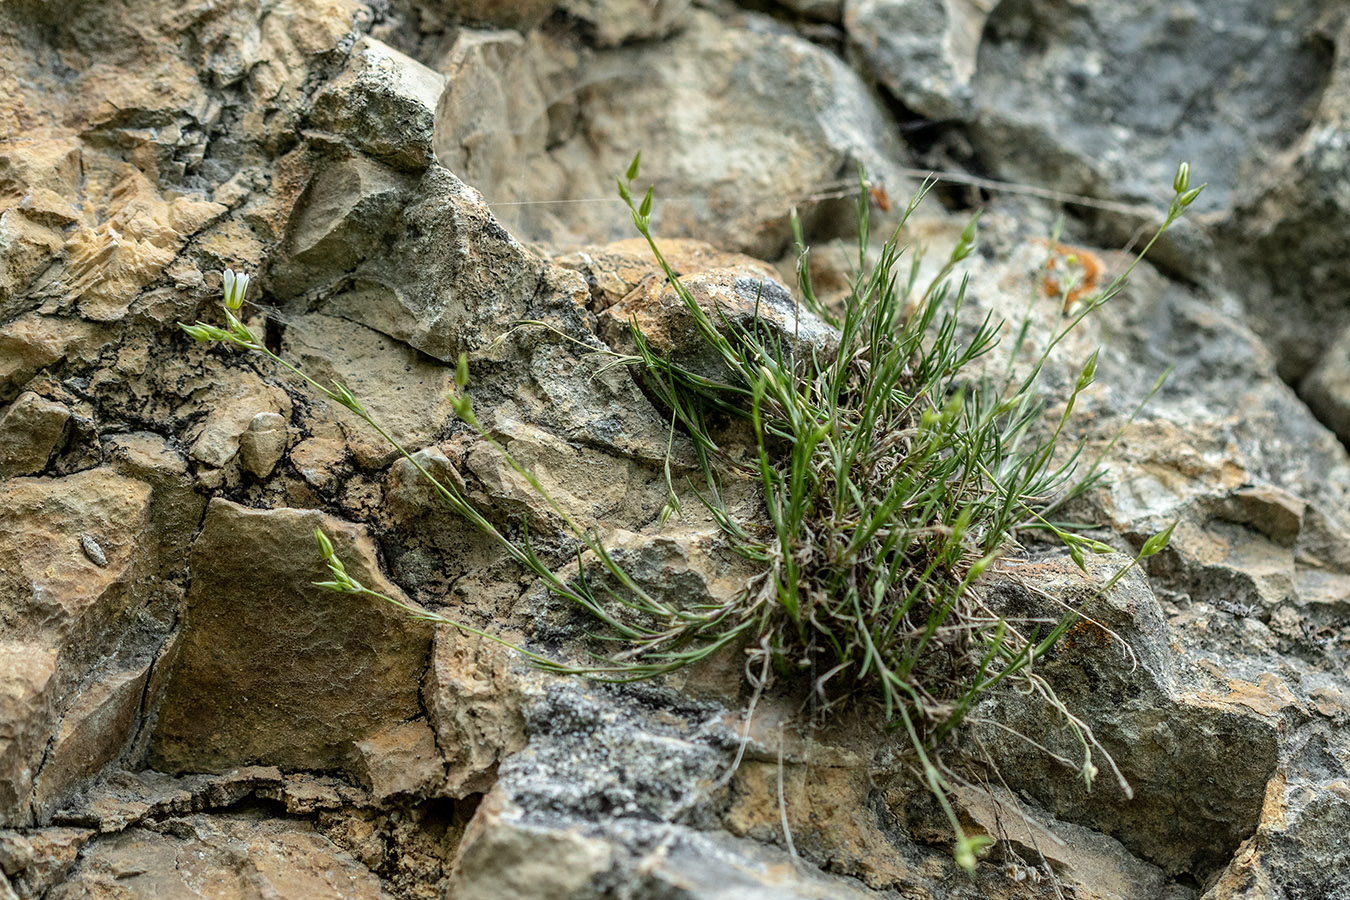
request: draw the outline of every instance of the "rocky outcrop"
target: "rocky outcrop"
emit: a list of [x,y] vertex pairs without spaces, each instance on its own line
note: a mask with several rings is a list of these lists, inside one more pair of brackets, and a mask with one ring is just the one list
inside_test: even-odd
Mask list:
[[[152,896],[477,898],[1040,897],[1294,900],[1345,895],[1350,556],[1344,237],[1345,12],[1335,3],[983,3],[972,0],[785,0],[781,5],[585,0],[507,4],[325,0],[207,4],[89,2],[0,5],[0,533],[0,898]],[[726,602],[753,572],[725,546],[686,482],[699,460],[639,378],[614,362],[636,320],[661,352],[707,372],[687,316],[611,191],[637,149],[658,198],[654,228],[668,259],[705,310],[736,328],[764,328],[791,353],[832,354],[838,335],[797,301],[788,209],[799,208],[821,299],[838,296],[857,259],[830,239],[852,233],[857,163],[869,168],[876,234],[905,206],[911,165],[1021,181],[1034,193],[988,193],[965,312],[1029,324],[1037,348],[1076,300],[1069,278],[1101,288],[1135,249],[1180,156],[1211,187],[1124,292],[1061,343],[1047,364],[1046,402],[1062,403],[1083,360],[1100,345],[1098,382],[1077,401],[1085,460],[1115,441],[1104,481],[1062,513],[1125,553],[1175,520],[1172,545],[1098,601],[1037,670],[1096,737],[1094,786],[1024,741],[1081,761],[1073,735],[1012,691],[988,695],[966,733],[973,751],[952,798],[965,829],[998,840],[969,877],[952,862],[950,824],[916,780],[902,741],[859,709],[814,724],[789,689],[752,698],[734,652],[654,684],[609,685],[535,671],[509,648],[358,595],[324,592],[312,531],[321,526],[362,584],[558,659],[588,660],[588,625],[437,499],[415,468],[355,417],[263,358],[191,342],[176,323],[216,317],[222,268],[254,275],[240,315],[272,350],[356,392],[416,460],[564,574],[606,583],[592,552],[579,554],[558,509],[606,541],[649,592],[697,603]],[[1014,615],[1045,619],[1092,587],[1027,535],[1027,555],[1002,561],[988,596]],[[915,277],[925,282],[965,224],[967,194],[941,187],[903,236],[934,249]],[[464,352],[483,440],[454,415],[455,361]],[[719,489],[732,510],[754,516],[755,480],[729,471]],[[1169,364],[1172,378],[1118,439],[1129,412]],[[1064,194],[1076,197],[1057,245],[1045,240]],[[543,500],[500,448],[534,473],[560,508]],[[1002,374],[1013,334],[982,362]],[[1102,555],[1089,568],[1102,577],[1125,559]]]

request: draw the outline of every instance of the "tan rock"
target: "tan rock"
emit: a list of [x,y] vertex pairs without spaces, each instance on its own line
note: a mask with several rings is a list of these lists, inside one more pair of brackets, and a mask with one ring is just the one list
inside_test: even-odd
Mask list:
[[9,641],[0,644],[0,782],[0,825],[23,826],[32,824],[30,802],[32,782],[50,734],[56,689],[55,681],[57,654],[55,649]]
[[595,877],[607,871],[613,863],[614,850],[607,842],[586,837],[577,829],[537,827],[519,820],[519,811],[494,793],[481,806],[463,840],[452,881],[451,895],[463,900],[541,900],[588,895],[582,892]]
[[78,301],[83,316],[100,322],[120,319],[141,290],[157,278],[191,236],[226,209],[218,204],[182,197],[167,201],[139,171],[128,167],[112,190],[110,205],[98,225],[82,225],[66,240],[68,297]]
[[211,896],[241,900],[262,896],[284,900],[381,900],[384,896],[378,877],[302,821],[239,815],[178,819],[165,834],[136,828],[92,842],[65,881],[47,895],[55,900],[111,900],[128,896],[193,896],[209,885]]
[[205,406],[206,413],[204,420],[190,432],[191,447],[190,452],[193,458],[211,467],[220,468],[229,463],[239,451],[241,439],[258,413],[290,414],[290,398],[283,390],[267,383],[247,369],[231,369],[227,376],[218,375],[209,382],[206,393],[188,408]]
[[72,412],[63,404],[47,400],[32,392],[24,392],[0,416],[0,478],[34,474],[42,472],[61,441]]
[[383,602],[365,596],[329,592],[311,585],[328,577],[314,544],[313,529],[323,527],[354,578],[374,589],[401,599],[401,591],[380,574],[373,541],[365,529],[316,512],[289,509],[251,510],[220,499],[212,501],[190,557],[191,577],[182,642],[160,708],[151,751],[154,766],[170,771],[224,771],[235,766],[261,763],[296,769],[350,768],[354,763],[354,743],[381,732],[389,722],[412,719],[418,712],[418,686],[430,647],[429,628]]
[[[321,384],[336,380],[347,386],[396,441],[411,451],[427,444],[454,418],[450,397],[454,387],[454,370],[368,327],[333,316],[312,314],[297,317],[287,325],[283,346],[283,355],[299,364]],[[315,400],[316,411],[325,419],[340,423],[356,461],[363,466],[383,466],[398,455],[397,450],[362,420],[339,405],[321,397]]]
[[256,414],[245,431],[240,437],[240,451],[243,464],[248,471],[260,478],[266,478],[272,472],[284,453],[288,439],[288,427],[285,418],[276,413],[264,411]]
[[101,771],[106,765],[119,757],[128,744],[139,721],[140,706],[149,670],[148,664],[138,668],[101,675],[76,696],[75,701],[66,709],[38,776],[33,798],[39,819],[43,819],[58,806],[70,791]]
[[86,828],[58,827],[39,829],[27,832],[27,838],[32,850],[31,860],[15,878],[15,882],[25,898],[42,896],[46,890],[63,879],[94,832]]
[[108,653],[127,623],[121,619],[144,588],[137,582],[154,567],[153,551],[147,551],[146,534],[149,525],[150,487],[142,482],[117,475],[106,469],[96,469],[56,479],[22,478],[0,484],[0,616],[12,625],[9,635],[62,649],[62,670],[78,679],[84,662]]
[[396,797],[425,797],[444,780],[445,768],[437,748],[436,736],[423,719],[396,724],[383,731],[357,742],[363,784],[381,803]]
[[520,657],[499,645],[449,627],[441,627],[436,632],[427,690],[428,712],[447,771],[442,790],[453,798],[486,791],[495,780],[497,767],[506,757],[524,747],[526,736],[521,679],[511,669],[521,663]]
[[43,368],[58,362],[73,353],[78,354],[89,349],[96,326],[76,319],[60,319],[33,314],[29,314],[8,322],[0,331],[0,397],[24,384]]

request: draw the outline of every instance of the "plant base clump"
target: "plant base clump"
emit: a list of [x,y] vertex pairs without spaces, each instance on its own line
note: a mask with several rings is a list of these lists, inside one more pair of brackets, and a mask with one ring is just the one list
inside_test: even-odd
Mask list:
[[[1067,609],[1061,621],[1010,622],[986,603],[980,578],[1031,529],[1058,539],[1082,567],[1085,552],[1111,549],[1049,520],[1050,510],[1100,478],[1100,457],[1080,472],[1081,444],[1063,448],[1061,438],[1076,401],[1096,376],[1097,353],[1084,360],[1063,412],[1051,419],[1037,386],[1051,351],[1080,321],[1120,291],[1129,270],[1104,289],[1072,304],[1025,376],[1014,377],[1015,363],[1026,342],[1030,316],[1021,323],[1004,372],[991,374],[980,359],[998,343],[1003,325],[987,318],[968,334],[958,327],[968,282],[952,287],[952,273],[974,249],[978,222],[972,219],[936,276],[920,289],[917,253],[902,269],[901,229],[931,184],[912,201],[874,263],[869,260],[869,187],[860,171],[857,264],[844,302],[831,309],[817,300],[798,222],[800,304],[838,330],[837,352],[814,353],[766,328],[702,308],[666,261],[650,232],[652,191],[636,202],[631,190],[640,163],[636,158],[618,187],[639,230],[717,364],[715,372],[693,371],[657,354],[634,322],[631,331],[636,354],[607,353],[610,365],[629,366],[671,418],[671,428],[691,437],[703,472],[694,490],[739,553],[761,569],[730,602],[711,606],[686,606],[643,590],[606,549],[603,537],[583,529],[479,422],[468,394],[468,362],[460,358],[456,410],[554,509],[579,543],[603,568],[604,579],[559,575],[538,556],[528,540],[510,540],[453,486],[436,480],[387,433],[345,386],[322,386],[265,347],[235,315],[244,294],[232,272],[227,279],[226,329],[200,323],[184,328],[199,341],[222,341],[268,356],[368,422],[418,468],[446,504],[497,540],[555,594],[584,609],[622,649],[603,660],[573,666],[516,647],[540,667],[617,681],[650,678],[698,662],[727,647],[743,648],[756,695],[774,679],[805,680],[816,715],[827,715],[845,700],[873,703],[887,726],[903,729],[913,748],[917,770],[943,808],[957,836],[956,859],[969,870],[986,838],[966,835],[949,800],[953,774],[937,752],[984,692],[1008,679],[1042,698],[1081,738],[1085,781],[1095,776],[1094,750],[1110,762],[1085,725],[1066,710],[1032,666],[1076,620],[1079,609]],[[758,480],[763,516],[741,521],[722,502],[719,484],[730,468]],[[742,419],[754,439],[746,465],[720,447],[710,421]],[[383,597],[351,579],[321,533],[316,538],[333,575],[328,588]],[[1159,236],[1197,197],[1184,163],[1173,184],[1175,196]],[[493,635],[420,609],[408,612],[497,640]],[[1139,558],[1161,551],[1171,530],[1146,541]],[[668,461],[668,516],[680,512]]]

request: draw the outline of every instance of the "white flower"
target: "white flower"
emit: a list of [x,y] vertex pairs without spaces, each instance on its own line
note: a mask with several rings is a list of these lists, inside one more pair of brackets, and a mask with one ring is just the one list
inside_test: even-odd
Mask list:
[[227,309],[235,312],[241,308],[249,285],[250,277],[247,273],[226,269],[223,273],[224,303]]

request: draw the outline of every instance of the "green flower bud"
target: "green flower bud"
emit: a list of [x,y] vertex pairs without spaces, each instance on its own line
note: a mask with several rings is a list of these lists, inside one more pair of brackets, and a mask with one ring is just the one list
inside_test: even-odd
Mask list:
[[1163,531],[1156,534],[1146,540],[1139,553],[1139,559],[1148,558],[1160,552],[1168,546],[1171,537],[1180,520],[1175,521]]
[[324,533],[321,528],[316,528],[314,532],[315,539],[320,553],[325,560],[329,560],[333,558],[334,554],[334,550],[330,540]]
[[1076,387],[1076,391],[1081,391],[1087,388],[1093,381],[1097,365],[1099,350],[1094,350],[1080,372]]
[[626,173],[626,178],[630,182],[637,178],[640,166],[641,150],[635,156],[629,166]]
[[1174,193],[1180,195],[1187,192],[1189,184],[1189,164],[1185,161],[1181,161],[1174,177],[1173,186]]
[[1201,186],[1187,191],[1178,198],[1178,204],[1183,209],[1189,206],[1195,201],[1208,184],[1202,184]]

